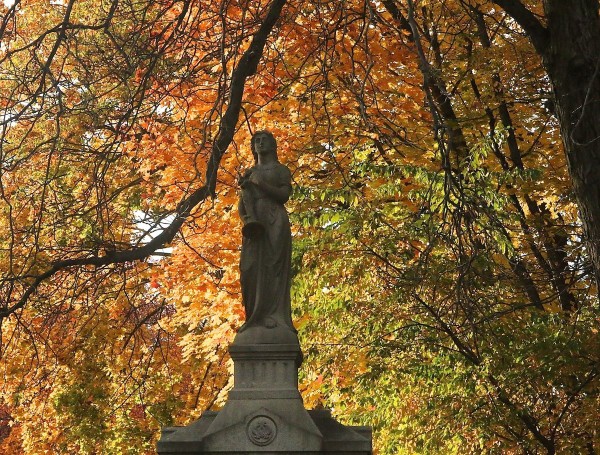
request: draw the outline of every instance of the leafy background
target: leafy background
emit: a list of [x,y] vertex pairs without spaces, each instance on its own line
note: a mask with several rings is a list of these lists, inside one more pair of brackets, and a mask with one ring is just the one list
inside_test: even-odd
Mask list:
[[[0,417],[0,450],[4,453],[153,453],[161,426],[187,423],[225,402],[233,368],[226,349],[243,319],[237,266],[241,237],[237,209],[237,178],[252,161],[248,143],[253,132],[266,127],[276,135],[280,160],[292,170],[295,191],[288,207],[293,224],[293,311],[306,359],[299,374],[306,407],[329,407],[343,423],[373,425],[376,453],[594,453],[598,446],[599,301],[552,102],[551,85],[538,55],[517,23],[495,4],[483,0],[427,2],[290,2],[285,6],[264,47],[257,73],[248,75],[233,138],[219,164],[215,188],[189,210],[179,202],[209,186],[214,147],[228,125],[226,113],[239,86],[232,77],[260,30],[268,4],[264,1],[24,1],[4,4],[0,48],[0,99],[2,114],[0,259],[2,307]],[[143,248],[180,220],[175,237],[156,251]],[[539,2],[523,2],[536,14],[543,15]],[[142,250],[141,257],[119,253]]]

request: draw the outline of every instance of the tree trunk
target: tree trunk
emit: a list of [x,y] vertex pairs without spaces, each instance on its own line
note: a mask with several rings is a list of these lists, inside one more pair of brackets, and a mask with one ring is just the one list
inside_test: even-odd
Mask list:
[[598,0],[544,0],[545,25],[519,0],[491,0],[505,10],[525,31],[542,59],[553,87],[555,106],[560,125],[569,171],[583,226],[587,251],[600,295],[600,24]]
[[600,34],[599,5],[598,0],[545,0],[545,10],[550,41],[542,55],[543,61],[553,86],[556,111],[559,121],[569,169],[584,228],[584,234],[596,281],[600,285]]

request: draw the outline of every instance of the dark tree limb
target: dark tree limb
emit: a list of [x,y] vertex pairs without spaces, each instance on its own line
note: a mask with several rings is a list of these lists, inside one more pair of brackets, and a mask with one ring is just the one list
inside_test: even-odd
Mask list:
[[392,16],[399,26],[401,30],[403,30],[409,33],[408,37],[410,41],[414,41],[412,34],[411,26],[409,22],[399,9],[395,1],[391,0],[383,0],[382,3],[386,9]]
[[493,0],[494,3],[499,6],[515,20],[520,25],[530,38],[535,48],[541,55],[545,54],[548,45],[549,35],[548,31],[533,13],[529,10],[518,0]]

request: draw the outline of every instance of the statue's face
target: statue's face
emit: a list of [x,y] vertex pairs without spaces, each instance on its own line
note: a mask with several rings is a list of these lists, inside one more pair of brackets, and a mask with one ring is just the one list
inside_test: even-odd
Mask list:
[[260,133],[253,138],[254,144],[254,149],[258,155],[264,156],[270,154],[275,154],[276,152],[274,144],[270,137],[266,134]]

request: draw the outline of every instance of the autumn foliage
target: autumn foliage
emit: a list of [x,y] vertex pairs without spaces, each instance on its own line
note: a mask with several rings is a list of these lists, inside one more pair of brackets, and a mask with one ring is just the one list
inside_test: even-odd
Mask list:
[[[563,100],[551,57],[536,32],[552,29],[554,1],[422,0],[345,1],[189,0],[20,0],[0,6],[0,328],[0,453],[152,453],[162,425],[184,424],[223,404],[232,380],[227,348],[243,318],[237,265],[241,243],[237,180],[253,162],[248,143],[254,130],[268,129],[277,137],[279,157],[293,172],[294,193],[288,205],[294,230],[292,309],[305,354],[300,385],[307,407],[328,406],[345,422],[374,426],[377,454],[450,453],[596,453],[600,446],[600,314],[592,206],[580,195],[598,188],[577,174],[579,136],[567,133]],[[595,95],[587,98],[580,118],[600,112]]]

